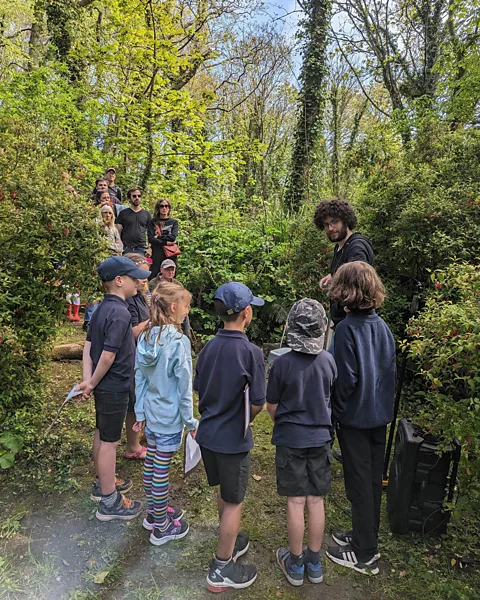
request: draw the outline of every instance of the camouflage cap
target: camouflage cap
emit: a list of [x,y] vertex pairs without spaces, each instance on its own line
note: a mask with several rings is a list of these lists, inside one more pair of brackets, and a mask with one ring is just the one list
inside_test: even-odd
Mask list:
[[289,347],[293,350],[308,354],[319,354],[323,348],[325,328],[325,311],[323,306],[317,301],[313,299],[305,298],[296,302],[292,307],[288,316],[288,325],[287,342]]

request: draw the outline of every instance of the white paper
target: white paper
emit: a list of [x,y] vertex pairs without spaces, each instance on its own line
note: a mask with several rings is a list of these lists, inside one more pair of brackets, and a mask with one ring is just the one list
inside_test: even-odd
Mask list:
[[249,424],[250,426],[251,411],[249,395],[249,388],[248,384],[245,388],[244,393],[244,426],[245,424],[244,431],[244,437],[246,437],[248,432]]
[[76,391],[76,388],[78,384],[75,384],[72,389],[67,396],[65,400],[65,402],[69,401],[72,398],[82,394],[82,391]]
[[201,459],[201,454],[200,447],[196,441],[189,432],[187,434],[185,440],[185,468],[184,473],[187,474],[197,466]]

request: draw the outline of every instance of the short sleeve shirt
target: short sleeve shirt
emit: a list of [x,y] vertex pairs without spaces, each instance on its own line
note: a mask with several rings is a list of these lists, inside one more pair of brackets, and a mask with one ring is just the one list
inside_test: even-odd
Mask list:
[[133,383],[135,354],[135,345],[131,322],[131,316],[126,301],[114,294],[105,294],[104,298],[92,317],[86,338],[91,344],[90,354],[93,364],[93,372],[95,371],[103,351],[108,351],[116,354],[115,359],[109,370],[96,387],[99,391],[120,392],[129,391]]
[[151,214],[146,210],[142,209],[137,212],[133,211],[131,208],[127,208],[119,213],[116,222],[122,226],[121,239],[125,247],[138,248],[147,248],[146,237],[148,224],[151,220]]
[[306,448],[323,446],[331,440],[331,397],[334,383],[338,374],[334,359],[328,352],[323,351],[316,355],[301,353],[292,351],[277,358],[271,367],[267,391],[267,403],[277,404],[272,440],[273,445],[295,448]]
[[127,299],[128,310],[129,310],[131,317],[131,326],[135,327],[141,323],[149,319],[149,311],[144,295],[138,291],[136,295]]
[[243,332],[221,329],[212,340],[208,342],[200,354],[197,362],[194,388],[199,394],[199,410],[201,417],[197,433],[196,440],[200,445],[215,452],[230,454],[236,454],[251,450],[253,446],[253,438],[250,426],[245,436],[245,389],[248,383],[250,405],[262,406],[266,399],[265,367],[263,353],[260,348],[251,343]]

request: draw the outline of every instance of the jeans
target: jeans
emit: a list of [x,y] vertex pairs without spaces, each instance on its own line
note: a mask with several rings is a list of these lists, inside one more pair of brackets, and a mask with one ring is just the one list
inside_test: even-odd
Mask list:
[[94,313],[98,307],[100,302],[96,301],[92,303],[88,302],[85,310],[84,319],[84,323],[89,323]]
[[125,255],[129,253],[133,253],[140,254],[143,256],[145,256],[146,250],[145,248],[131,247],[126,246],[123,250],[123,255]]

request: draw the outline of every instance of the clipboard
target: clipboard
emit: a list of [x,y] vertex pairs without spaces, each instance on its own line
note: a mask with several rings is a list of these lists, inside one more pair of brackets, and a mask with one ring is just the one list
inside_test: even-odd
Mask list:
[[195,470],[200,462],[201,458],[201,451],[199,445],[189,432],[187,432],[184,441],[184,478],[186,477]]
[[249,393],[249,386],[247,383],[244,390],[244,438],[247,436],[250,424],[251,411]]

